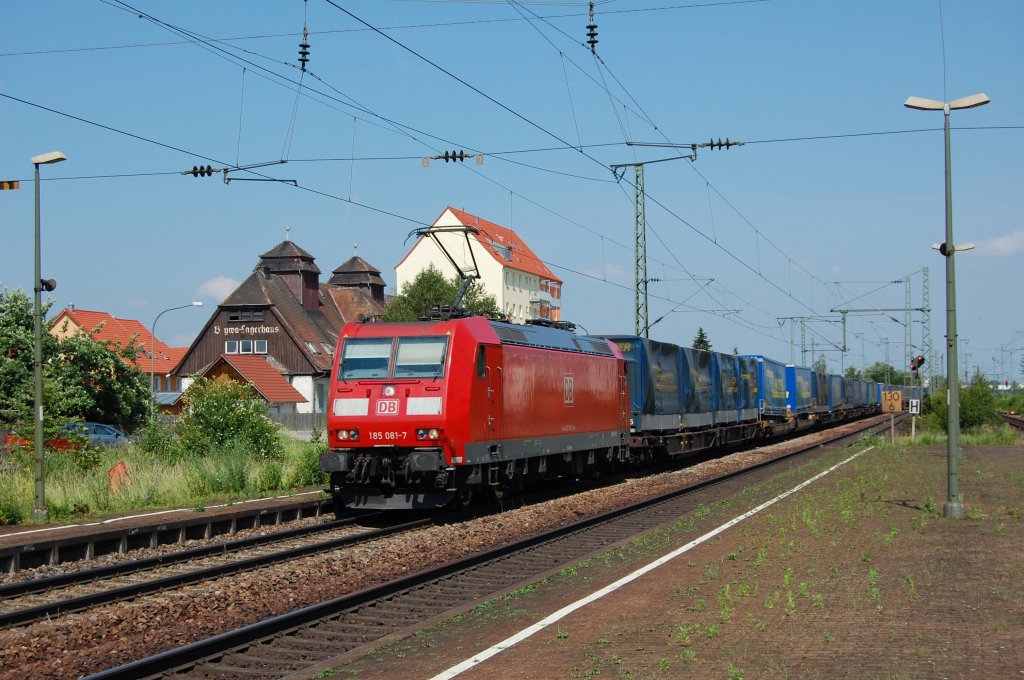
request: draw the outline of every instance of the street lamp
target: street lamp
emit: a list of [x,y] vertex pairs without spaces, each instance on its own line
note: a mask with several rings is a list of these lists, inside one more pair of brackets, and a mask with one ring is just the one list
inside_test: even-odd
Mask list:
[[35,494],[34,505],[31,516],[34,521],[48,521],[48,513],[45,502],[45,475],[43,451],[43,409],[42,386],[42,325],[41,294],[43,290],[51,291],[57,286],[53,279],[43,281],[41,273],[40,236],[40,165],[56,163],[68,159],[59,150],[32,157],[35,173],[34,267],[34,390],[35,424]]
[[962,453],[960,447],[959,392],[957,358],[957,346],[954,253],[960,247],[953,244],[953,234],[951,179],[950,129],[949,116],[951,110],[973,108],[987,104],[991,101],[985,94],[981,93],[948,102],[943,102],[909,96],[904,105],[909,108],[924,110],[941,110],[944,114],[945,164],[945,241],[938,249],[946,260],[947,336],[947,384],[949,396],[948,401],[947,447],[948,491],[943,511],[946,518],[963,519],[964,511],[959,485],[959,466]]
[[163,310],[158,314],[153,323],[151,333],[151,422],[155,420],[156,406],[155,375],[155,355],[156,325],[160,317],[165,313],[171,311],[193,307],[203,307],[203,301],[194,301],[186,305],[177,306]]

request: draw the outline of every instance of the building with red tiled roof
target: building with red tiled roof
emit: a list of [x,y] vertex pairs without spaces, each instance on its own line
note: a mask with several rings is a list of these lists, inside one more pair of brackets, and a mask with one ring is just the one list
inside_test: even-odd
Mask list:
[[309,401],[293,387],[283,375],[280,369],[274,366],[275,362],[271,357],[254,355],[230,355],[224,354],[204,371],[203,376],[213,379],[226,378],[251,384],[260,396],[268,402],[270,413],[294,412],[294,404]]
[[[472,273],[475,265],[479,281],[487,293],[494,296],[501,311],[517,322],[540,318],[556,321],[561,320],[561,304],[562,282],[520,237],[515,231],[449,206],[445,209],[432,226],[437,227],[452,227],[465,226],[475,228],[467,241],[459,232],[438,232],[435,237],[441,239],[451,256],[463,271]],[[448,278],[455,274],[450,263],[433,238],[421,237],[396,267],[398,292],[422,271],[433,266]]]
[[157,392],[180,392],[180,379],[170,374],[189,348],[171,347],[151,334],[143,324],[137,320],[116,318],[107,312],[77,309],[72,306],[62,310],[50,324],[50,333],[61,339],[80,333],[88,335],[97,342],[102,342],[115,346],[135,348],[133,364],[150,377]]
[[271,402],[271,413],[323,413],[340,330],[345,323],[383,314],[385,302],[385,284],[378,271],[363,259],[354,256],[335,269],[327,283],[319,283],[320,271],[313,256],[287,239],[263,254],[253,271],[217,308],[179,364],[176,373],[188,382],[191,376],[206,375],[215,366],[226,364],[239,375],[235,379],[249,379],[243,367],[263,366],[252,361],[235,359],[246,357],[258,359],[271,368],[301,399],[276,400],[282,392],[260,393]]

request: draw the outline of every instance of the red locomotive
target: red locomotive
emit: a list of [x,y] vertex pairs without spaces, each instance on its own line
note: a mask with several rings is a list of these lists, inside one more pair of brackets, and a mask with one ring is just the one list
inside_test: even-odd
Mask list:
[[330,490],[339,506],[391,509],[441,507],[457,499],[467,501],[478,491],[491,489],[498,495],[531,481],[563,475],[581,475],[629,456],[629,399],[625,362],[617,346],[603,339],[578,336],[566,330],[538,325],[516,325],[475,317],[411,323],[351,323],[342,328],[330,390],[328,421],[329,451],[321,456],[321,469],[330,473]]

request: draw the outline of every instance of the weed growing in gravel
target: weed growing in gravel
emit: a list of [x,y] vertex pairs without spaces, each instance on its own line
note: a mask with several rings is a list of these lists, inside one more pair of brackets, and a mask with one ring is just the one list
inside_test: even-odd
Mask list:
[[727,670],[727,675],[730,680],[743,680],[744,676],[744,671],[741,669],[734,666],[730,663]]
[[756,566],[760,566],[764,565],[767,561],[769,552],[766,548],[763,548],[758,551],[758,554],[754,564]]
[[555,636],[559,639],[566,639],[570,636],[568,632],[563,630],[559,630]]
[[903,580],[904,584],[907,589],[909,598],[911,602],[917,601],[917,593],[916,586],[913,579],[910,575],[906,575]]
[[690,649],[684,649],[683,651],[679,652],[678,657],[680,661],[687,662],[691,662],[696,660],[696,652]]
[[891,547],[894,541],[898,534],[898,531],[894,526],[883,539],[883,545],[887,548]]
[[825,632],[822,637],[824,642],[829,643],[834,642],[835,638],[831,633]]
[[680,624],[673,637],[679,642],[685,644],[689,642],[692,635],[699,634],[701,628],[700,624],[695,624],[691,625],[687,624]]
[[928,496],[925,502],[923,509],[926,514],[932,516],[937,516],[938,514],[936,507],[934,498],[932,496]]

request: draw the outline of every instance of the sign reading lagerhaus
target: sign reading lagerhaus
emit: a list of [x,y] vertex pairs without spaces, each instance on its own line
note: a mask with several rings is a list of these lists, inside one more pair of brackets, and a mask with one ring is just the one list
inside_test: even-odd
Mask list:
[[213,329],[214,334],[220,335],[259,334],[270,334],[280,332],[280,326],[265,326],[267,325],[251,326],[243,325],[222,327],[215,325]]

